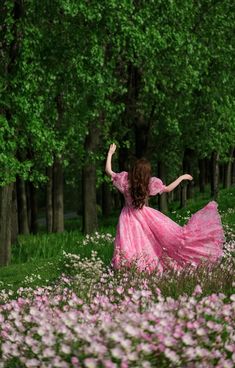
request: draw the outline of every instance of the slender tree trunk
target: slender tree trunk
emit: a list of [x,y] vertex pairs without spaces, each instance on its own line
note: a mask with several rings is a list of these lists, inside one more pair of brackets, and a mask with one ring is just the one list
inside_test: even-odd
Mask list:
[[86,234],[90,234],[97,230],[98,228],[97,206],[96,195],[96,189],[95,185],[96,181],[96,170],[95,166],[91,164],[92,165],[86,165],[83,169],[83,199],[84,203],[83,214],[83,232]]
[[[189,199],[193,198],[194,194],[194,185],[193,181],[189,181],[187,184],[187,198]],[[188,172],[193,172],[191,171],[190,171]]]
[[175,194],[175,193],[176,192],[172,191],[168,193],[168,203],[170,203],[174,202]]
[[[187,148],[184,152],[183,166],[183,170],[184,172],[192,175],[193,173],[193,164],[195,155],[195,151],[191,149]],[[193,197],[194,193],[194,185],[192,181],[188,181],[190,182],[187,182],[186,191],[187,189],[187,199],[189,199]]]
[[17,201],[18,211],[19,229],[19,233],[22,234],[29,234],[28,214],[27,207],[27,201],[26,188],[25,181],[19,177],[17,179]]
[[180,204],[180,208],[185,208],[187,204],[187,184],[181,184],[181,191]]
[[[83,232],[86,234],[90,234],[98,229],[97,203],[96,192],[96,167],[95,163],[88,159],[83,168],[82,173],[82,187],[83,199],[82,197],[83,203]],[[91,124],[89,128],[89,132],[86,138],[85,143],[85,149],[89,156],[89,152],[95,152],[98,146],[99,140],[99,126]]]
[[179,201],[180,201],[181,197],[181,186],[180,185],[178,186],[174,189],[174,200]]
[[147,153],[148,143],[149,138],[150,120],[149,121],[145,120],[142,116],[138,116],[135,120],[135,137],[136,153],[136,157],[139,158],[145,157]]
[[63,168],[61,162],[57,159],[56,158],[53,167],[53,232],[55,232],[59,233],[64,231],[64,203],[63,182]]
[[[136,157],[140,158],[143,157],[148,157],[149,153],[149,145],[151,126],[152,126],[154,114],[156,106],[157,105],[153,104],[150,111],[148,118],[147,118],[142,115],[138,115],[136,119],[135,120],[135,132],[136,152]],[[151,151],[150,154],[151,156]]]
[[10,260],[11,252],[11,234],[12,230],[11,226],[12,210],[12,198],[13,184],[10,184],[3,187],[0,187],[0,266],[4,266],[9,264]]
[[199,184],[200,192],[203,193],[205,192],[206,176],[206,170],[205,159],[200,159],[198,160],[199,170]]
[[139,69],[135,66],[131,65],[129,71],[131,74],[129,80],[129,103],[130,105],[128,111],[130,112],[131,118],[130,120],[134,122],[135,141],[136,153],[136,157],[139,158],[145,157],[147,153],[148,144],[150,127],[153,114],[154,114],[155,106],[153,106],[150,115],[149,120],[137,112],[137,107],[141,85],[141,73]]
[[38,230],[37,215],[38,211],[37,204],[37,194],[35,186],[34,187],[33,183],[29,182],[28,184],[29,194],[30,212],[30,233],[36,234]]
[[46,189],[46,216],[47,232],[49,233],[54,232],[59,233],[64,231],[64,183],[63,168],[61,163],[59,159],[55,159],[53,166],[47,168],[46,172],[48,179]]
[[114,204],[115,211],[117,209],[120,209],[122,206],[121,197],[119,192],[117,191],[116,190],[113,194]]
[[231,177],[232,175],[231,179],[232,185],[235,185],[235,149],[234,149],[232,162]]
[[216,200],[217,200],[219,189],[219,154],[215,151],[214,151],[211,156],[211,197]]
[[104,182],[102,184],[102,213],[104,217],[109,217],[111,213],[112,209],[112,194],[109,187],[108,183]]
[[206,172],[205,179],[206,177],[206,184],[210,184],[211,182],[211,159],[206,158],[205,160]]
[[17,200],[16,183],[13,184],[12,199],[12,210],[11,227],[12,231],[11,232],[11,239],[12,243],[15,243],[17,239],[19,231],[18,220],[18,215]]
[[[125,118],[126,126],[134,126],[135,140],[135,147],[136,151],[135,154],[138,159],[145,156],[147,152],[148,140],[151,120],[154,109],[153,108],[149,119],[145,119],[137,110],[140,89],[141,87],[141,78],[142,78],[140,69],[131,63],[129,63],[128,68],[127,91],[126,104],[125,115],[124,113]],[[121,165],[119,169],[123,169]]]
[[229,162],[225,164],[224,169],[224,180],[223,184],[224,188],[229,188],[231,186],[232,182],[232,161],[234,149],[235,148],[231,148],[229,155]]
[[29,182],[25,182],[26,199],[27,207],[28,222],[29,232],[31,232],[31,204],[30,193]]
[[[59,233],[64,231],[64,179],[63,168],[61,160],[57,157],[55,157],[53,166],[52,181],[52,194],[53,216],[53,224],[52,226],[53,232]],[[63,93],[59,93],[56,98],[56,106],[58,114],[58,118],[56,122],[56,130],[61,131],[63,120],[64,109],[63,104]]]
[[[180,185],[181,190],[180,193],[180,208],[185,208],[187,204],[187,195],[188,191],[187,189],[187,185],[185,182]],[[189,150],[187,149],[186,148],[184,152],[183,163],[183,172],[185,173],[189,173],[189,167],[188,163],[189,157]]]
[[47,174],[48,180],[46,186],[46,216],[47,232],[50,233],[52,232],[53,228],[53,198],[52,194],[53,190],[53,171],[52,167],[48,167],[46,171],[46,176]]
[[[118,156],[119,170],[122,171],[129,171],[129,166],[128,168],[129,160],[129,150],[125,147],[123,147],[121,146],[118,151]],[[124,141],[129,139],[129,136],[127,135],[126,134],[123,138]]]
[[[168,193],[162,193],[162,194],[158,196],[158,203],[160,211],[166,213],[168,211],[167,194]],[[159,161],[158,164],[158,173],[159,179],[160,177],[162,181],[165,182],[166,174],[165,170],[165,166],[163,162]]]

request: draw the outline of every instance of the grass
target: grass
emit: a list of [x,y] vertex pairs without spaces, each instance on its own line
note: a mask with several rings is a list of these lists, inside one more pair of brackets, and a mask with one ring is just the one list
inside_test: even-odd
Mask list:
[[36,260],[25,263],[17,264],[12,264],[8,266],[0,268],[0,288],[6,288],[15,291],[22,286],[26,287],[30,286],[30,287],[46,285],[54,281],[59,277],[62,272],[62,269],[60,263],[59,258],[55,258],[51,259],[46,259],[48,260],[40,259]]

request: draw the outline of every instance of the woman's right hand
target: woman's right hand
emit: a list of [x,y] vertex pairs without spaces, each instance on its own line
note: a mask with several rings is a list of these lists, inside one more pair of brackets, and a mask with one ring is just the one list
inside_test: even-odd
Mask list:
[[182,175],[183,180],[191,180],[189,181],[193,180],[193,178],[190,174],[186,174]]
[[116,150],[116,144],[114,143],[112,144],[111,144],[109,148],[109,152],[110,154],[114,154]]

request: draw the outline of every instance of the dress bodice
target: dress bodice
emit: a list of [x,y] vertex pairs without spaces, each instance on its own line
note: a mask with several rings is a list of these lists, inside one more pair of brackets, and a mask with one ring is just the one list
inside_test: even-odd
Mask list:
[[[119,173],[114,173],[112,176],[113,185],[124,195],[125,201],[125,206],[133,208],[132,202],[132,198],[130,192],[128,176],[128,172],[124,171]],[[152,177],[150,178],[149,187],[149,195],[152,196],[164,192],[166,187],[163,183],[162,180],[156,177]]]

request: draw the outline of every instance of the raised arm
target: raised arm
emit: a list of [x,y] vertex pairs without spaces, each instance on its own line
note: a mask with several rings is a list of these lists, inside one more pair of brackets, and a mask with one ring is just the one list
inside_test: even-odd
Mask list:
[[112,157],[116,150],[116,146],[114,143],[110,145],[109,150],[107,156],[106,162],[105,171],[108,176],[111,176],[115,173],[112,170]]
[[170,192],[176,188],[183,180],[191,180],[189,181],[193,180],[193,177],[192,176],[188,174],[183,174],[185,175],[182,175],[173,182],[167,186],[166,187],[164,191],[166,192]]

